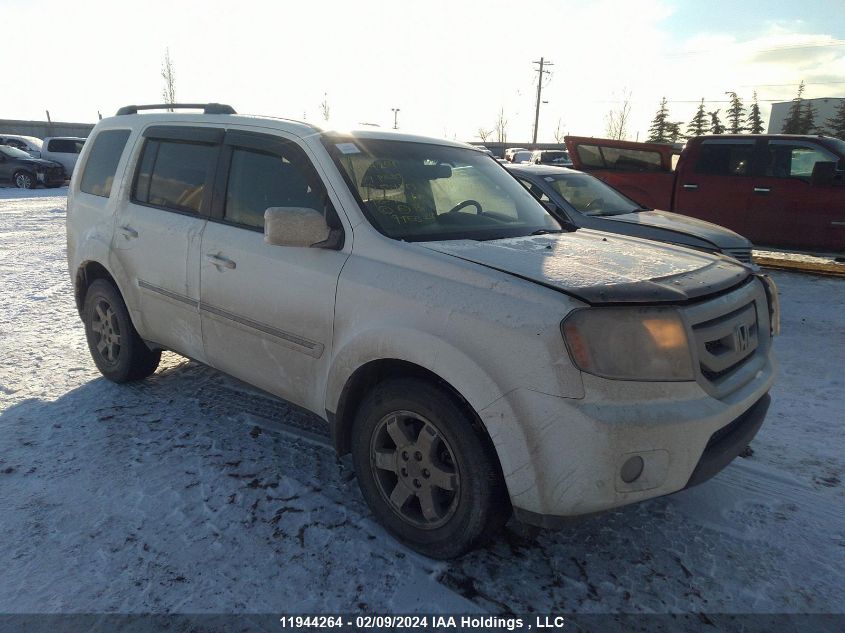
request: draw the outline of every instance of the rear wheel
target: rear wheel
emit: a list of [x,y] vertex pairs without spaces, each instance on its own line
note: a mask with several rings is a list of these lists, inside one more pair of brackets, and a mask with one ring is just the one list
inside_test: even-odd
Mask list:
[[98,279],[93,282],[86,293],[83,314],[87,341],[92,358],[103,376],[114,382],[121,383],[145,378],[153,373],[159,364],[161,352],[150,350],[142,340],[133,326],[123,299],[115,286],[106,280]]
[[356,472],[363,495],[380,522],[406,545],[427,556],[443,559],[459,556],[488,540],[503,526],[511,513],[506,491],[492,447],[477,424],[453,395],[429,382],[416,379],[401,379],[379,384],[360,406],[354,425],[352,453]]
[[19,171],[14,174],[13,179],[16,187],[24,189],[33,189],[36,185],[36,179],[34,175],[25,171]]

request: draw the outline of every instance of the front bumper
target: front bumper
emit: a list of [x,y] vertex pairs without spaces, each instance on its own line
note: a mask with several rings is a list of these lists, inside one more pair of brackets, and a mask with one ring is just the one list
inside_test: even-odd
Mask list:
[[[485,423],[499,429],[493,436],[516,516],[522,521],[546,527],[560,526],[571,519],[671,493],[707,480],[733,460],[759,429],[769,404],[768,394],[777,369],[769,353],[753,380],[721,400],[704,391],[697,383],[651,383],[611,381],[584,375],[585,399],[560,398],[523,389],[514,390],[479,413]],[[632,481],[623,481],[621,469],[632,457],[642,459],[642,473]]]
[[[767,393],[747,411],[735,420],[712,435],[697,465],[683,490],[705,482],[717,474],[735,459],[752,440],[761,427],[772,399]],[[516,518],[525,523],[549,529],[561,529],[575,521],[581,520],[596,513],[571,517],[542,514],[519,508],[514,508]]]

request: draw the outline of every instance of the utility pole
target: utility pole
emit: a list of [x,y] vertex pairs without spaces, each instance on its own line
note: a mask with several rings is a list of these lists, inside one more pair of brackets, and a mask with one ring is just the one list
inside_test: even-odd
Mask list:
[[394,130],[398,129],[398,114],[401,110],[398,108],[391,108],[392,113],[393,111],[394,119],[394,124],[393,128]]
[[532,144],[537,144],[539,115],[543,82],[543,77],[544,73],[548,75],[551,72],[543,68],[554,64],[541,57],[539,61],[531,62],[539,66],[536,70],[538,73],[538,80],[534,124]]

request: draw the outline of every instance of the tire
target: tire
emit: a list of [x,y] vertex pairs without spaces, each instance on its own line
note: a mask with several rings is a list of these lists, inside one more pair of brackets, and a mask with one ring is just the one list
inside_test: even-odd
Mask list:
[[89,351],[98,369],[105,378],[116,383],[123,383],[143,379],[155,372],[160,360],[161,350],[151,351],[139,336],[132,323],[125,304],[119,292],[113,284],[103,279],[98,279],[91,284],[86,293],[83,310],[83,318]]
[[511,509],[495,452],[480,426],[453,395],[430,382],[408,378],[379,383],[365,398],[357,412],[353,427],[352,458],[362,494],[380,523],[400,541],[423,555],[438,559],[448,559],[460,556],[491,539],[510,517]]
[[36,187],[37,181],[36,177],[29,172],[22,170],[14,173],[13,180],[17,188],[28,189],[33,189]]

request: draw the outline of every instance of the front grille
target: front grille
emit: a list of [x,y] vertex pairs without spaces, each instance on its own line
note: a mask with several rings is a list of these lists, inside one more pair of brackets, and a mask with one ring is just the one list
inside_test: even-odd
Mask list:
[[736,290],[713,300],[688,307],[685,312],[691,326],[699,383],[714,396],[722,397],[734,391],[751,380],[764,363],[769,344],[768,307],[764,290],[759,281],[753,280]]
[[743,263],[752,264],[752,255],[750,247],[742,247],[740,248],[726,248],[722,249],[722,253]]

